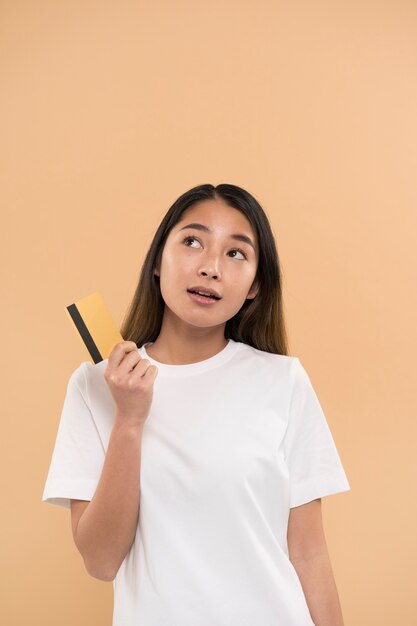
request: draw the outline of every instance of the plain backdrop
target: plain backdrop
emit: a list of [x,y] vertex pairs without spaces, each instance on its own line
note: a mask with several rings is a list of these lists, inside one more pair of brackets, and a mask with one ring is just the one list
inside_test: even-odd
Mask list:
[[111,626],[113,585],[90,577],[72,540],[69,512],[41,502],[68,378],[87,356],[65,314],[65,306],[95,291],[100,291],[119,325],[133,294],[144,257],[160,221],[176,197],[197,184],[231,183],[244,187],[258,199],[271,221],[283,269],[284,300],[291,355],[298,356],[309,373],[330,426],[352,491],[322,499],[325,530],[346,626],[416,626],[415,562],[416,392],[415,369],[416,339],[417,5],[414,0],[263,0],[199,1],[0,0],[0,99],[1,311],[3,332],[1,346],[1,551],[0,622],[8,626]]

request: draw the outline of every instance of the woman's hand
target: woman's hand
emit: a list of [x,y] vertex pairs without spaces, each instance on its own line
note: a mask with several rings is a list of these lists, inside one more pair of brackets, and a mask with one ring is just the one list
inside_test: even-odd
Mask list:
[[136,345],[133,341],[124,341],[115,345],[108,359],[108,364],[104,373],[104,377],[117,407],[117,414],[123,419],[129,420],[134,423],[142,425],[148,416],[152,402],[154,382],[158,373],[158,367],[150,364],[149,360],[141,358]]

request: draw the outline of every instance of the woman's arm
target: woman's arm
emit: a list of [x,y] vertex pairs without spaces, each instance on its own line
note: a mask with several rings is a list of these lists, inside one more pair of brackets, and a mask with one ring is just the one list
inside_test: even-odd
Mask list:
[[92,576],[104,581],[113,581],[121,564],[134,540],[139,516],[141,448],[143,424],[134,425],[121,415],[117,414],[111,434],[102,473],[94,495],[90,502],[71,502],[72,528],[75,543],[84,560],[87,571]]
[[120,342],[114,346],[109,356],[104,378],[109,388],[116,406],[115,417],[100,478],[92,499],[87,505],[79,502],[71,502],[72,527],[75,543],[83,558],[88,572],[94,577],[109,581],[113,581],[135,538],[138,525],[140,506],[140,482],[142,438],[145,422],[149,414],[153,395],[153,385],[159,369],[147,359],[142,359],[139,354],[136,343],[131,340]]
[[343,620],[341,608],[325,539],[322,522],[321,499],[317,499],[306,504],[290,509],[287,538],[290,560],[296,571],[302,586],[313,622],[317,626],[343,626]]

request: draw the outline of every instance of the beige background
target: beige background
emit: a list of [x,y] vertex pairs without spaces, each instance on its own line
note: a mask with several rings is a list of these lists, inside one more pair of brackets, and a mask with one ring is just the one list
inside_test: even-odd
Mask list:
[[2,544],[0,621],[8,626],[111,626],[113,585],[90,578],[72,541],[69,512],[40,503],[69,375],[87,357],[64,312],[65,305],[98,289],[119,323],[134,291],[139,270],[156,227],[172,202],[194,184],[227,182],[243,186],[260,200],[271,220],[284,273],[284,292],[291,353],[302,359],[321,401],[353,491],[323,499],[326,535],[347,626],[416,625],[415,563],[416,387],[415,383],[417,99],[417,5],[414,0],[295,0],[171,1],[2,0],[0,4],[0,161],[2,328],[2,432],[1,436]]

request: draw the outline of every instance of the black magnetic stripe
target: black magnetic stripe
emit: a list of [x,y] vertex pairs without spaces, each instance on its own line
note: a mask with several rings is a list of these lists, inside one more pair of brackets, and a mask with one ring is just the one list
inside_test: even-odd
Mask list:
[[96,364],[104,360],[103,359],[88,329],[84,321],[75,304],[67,306],[68,311],[90,354],[95,364]]

